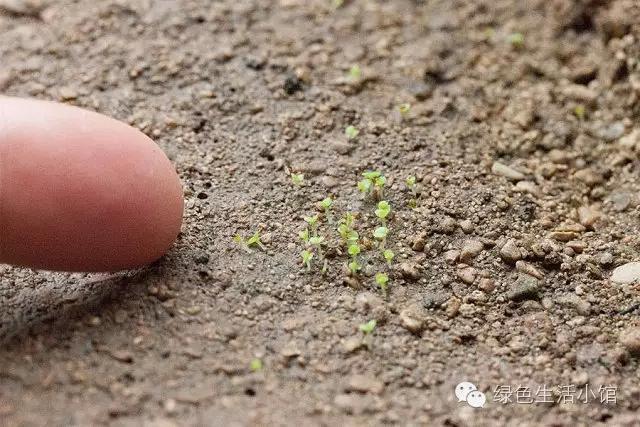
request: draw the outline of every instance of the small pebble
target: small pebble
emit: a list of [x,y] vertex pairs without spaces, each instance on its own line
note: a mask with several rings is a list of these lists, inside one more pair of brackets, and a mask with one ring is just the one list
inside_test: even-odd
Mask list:
[[384,389],[384,383],[372,376],[366,375],[352,375],[348,380],[344,390],[348,392],[370,393],[378,395],[382,393]]
[[486,293],[492,293],[495,288],[495,282],[493,279],[489,278],[484,278],[482,279],[481,279],[478,285],[479,289],[480,289]]
[[615,269],[614,270],[611,276],[611,281],[618,284],[626,285],[636,283],[640,280],[640,262],[631,262],[620,266]]
[[517,280],[513,285],[511,289],[507,293],[507,298],[513,301],[520,301],[530,299],[536,299],[538,295],[539,289],[538,280],[534,277],[527,274],[518,274]]
[[537,269],[531,264],[521,260],[520,260],[516,262],[515,266],[517,271],[527,274],[541,280],[544,277],[542,272]]
[[415,307],[410,307],[405,309],[400,312],[400,320],[403,327],[414,334],[418,334],[422,332],[425,326],[425,321],[424,317],[420,311]]
[[467,219],[460,222],[460,227],[465,234],[469,234],[473,232],[474,230],[474,226],[473,222]]
[[443,292],[427,292],[423,298],[423,306],[428,309],[434,308],[438,308],[444,304],[448,299],[449,295]]
[[504,261],[510,264],[514,264],[515,263],[522,258],[522,254],[520,249],[514,239],[509,239],[505,244],[500,250],[499,254]]
[[451,318],[455,317],[458,313],[461,305],[461,300],[458,298],[454,296],[449,299],[446,306],[445,313],[447,317]]
[[446,252],[445,251],[444,256],[445,262],[450,265],[452,265],[456,264],[460,256],[460,251],[456,250],[450,250]]
[[492,171],[494,174],[502,176],[508,179],[514,181],[518,181],[526,179],[524,174],[510,167],[499,162],[494,162],[492,167]]
[[630,327],[625,330],[620,334],[619,341],[629,353],[636,356],[640,355],[640,328],[636,327]]
[[465,242],[460,252],[460,261],[464,263],[468,263],[474,258],[481,253],[483,249],[483,243],[477,240],[470,240]]
[[467,284],[472,284],[474,281],[477,274],[477,270],[475,268],[471,267],[465,267],[457,270],[457,275],[460,279],[463,282]]
[[413,281],[420,279],[420,272],[418,266],[407,262],[405,262],[398,265],[397,269],[403,278]]
[[565,242],[567,242],[574,239],[578,237],[576,233],[568,231],[556,231],[549,233],[548,237],[554,240]]
[[608,142],[614,141],[619,138],[624,134],[625,128],[623,122],[616,122],[609,125],[599,128],[597,132],[598,136]]

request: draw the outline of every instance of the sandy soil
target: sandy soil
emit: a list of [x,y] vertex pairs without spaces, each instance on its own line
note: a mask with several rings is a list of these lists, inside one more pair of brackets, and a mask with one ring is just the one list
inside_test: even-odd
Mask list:
[[[72,425],[520,425],[636,425],[640,405],[638,287],[611,282],[613,268],[639,259],[640,91],[640,7],[635,0],[347,1],[338,8],[330,0],[178,1],[160,0],[50,1],[0,0],[0,92],[65,102],[117,117],[151,135],[174,161],[184,183],[187,209],[183,232],[171,254],[145,270],[113,275],[53,274],[0,267],[0,424],[9,426]],[[371,235],[377,224],[374,199],[360,195],[356,185],[363,171],[376,169],[387,177],[384,196],[392,205],[386,246],[397,254],[389,269],[382,260]],[[321,216],[328,271],[323,275],[318,253],[310,274],[301,265],[303,218],[319,211],[315,204],[329,194],[334,200],[332,226]],[[345,272],[348,255],[333,228],[346,211],[357,212],[362,271],[351,277]],[[543,386],[553,390],[550,402],[530,404],[498,401],[505,388],[537,391]],[[455,399],[454,387],[461,381],[472,381],[488,400],[479,410]],[[243,249],[232,236],[249,236],[260,230],[265,249]],[[374,273],[386,271],[390,278],[387,298],[375,284]],[[598,392],[615,387],[615,401],[603,402]],[[295,187],[287,171],[304,174],[304,185]],[[372,319],[378,324],[367,337],[358,327]],[[575,402],[568,401],[561,386],[574,386]],[[410,174],[416,177],[415,196],[404,184]],[[352,124],[360,133],[349,141],[344,129]]]

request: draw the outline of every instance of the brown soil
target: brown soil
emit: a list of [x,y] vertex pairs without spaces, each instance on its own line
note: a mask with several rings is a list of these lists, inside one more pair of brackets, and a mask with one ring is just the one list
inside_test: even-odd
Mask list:
[[[183,231],[173,251],[155,266],[118,276],[53,274],[0,267],[0,423],[4,425],[567,425],[635,425],[640,401],[638,365],[639,286],[620,286],[608,280],[614,267],[640,258],[640,161],[640,63],[640,7],[635,0],[518,0],[348,1],[336,9],[329,0],[217,1],[46,1],[40,9],[23,0],[0,0],[0,90],[6,94],[64,101],[122,119],[152,136],[174,161],[185,185],[186,213]],[[373,248],[363,241],[362,271],[353,279],[344,272],[347,256],[324,224],[321,229],[328,240],[328,273],[302,271],[298,233],[320,199],[333,195],[336,218],[348,210],[359,212],[358,231],[366,238],[375,226],[374,204],[360,196],[355,184],[366,169],[378,169],[388,177],[385,194],[393,209],[387,246],[396,251],[387,300],[375,286],[373,274],[386,268]],[[599,397],[573,403],[525,404],[496,402],[495,387],[584,386],[596,391],[602,385],[617,386],[616,403],[602,404]],[[488,396],[485,409],[474,409],[454,397],[453,389],[461,381],[471,381]],[[247,237],[260,229],[266,249],[243,250],[232,239],[237,232]],[[418,206],[412,210],[404,181],[409,174],[417,176]],[[378,324],[364,346],[358,326],[372,319]],[[287,169],[305,174],[304,187],[293,186]],[[348,142],[343,129],[350,124],[360,130],[357,138]],[[348,77],[353,64],[362,67],[359,79]],[[261,359],[263,369],[251,371],[251,360]],[[411,103],[409,112],[401,116],[397,106]]]

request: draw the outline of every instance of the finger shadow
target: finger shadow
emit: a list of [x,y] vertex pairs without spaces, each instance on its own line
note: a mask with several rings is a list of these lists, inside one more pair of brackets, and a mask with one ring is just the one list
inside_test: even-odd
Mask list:
[[[0,281],[0,348],[7,349],[20,344],[24,338],[32,334],[45,335],[50,339],[55,339],[69,334],[79,319],[89,314],[101,312],[105,310],[112,311],[113,306],[142,297],[146,290],[146,283],[149,278],[159,274],[160,263],[137,270],[113,274],[87,275],[52,273],[48,272],[10,271]],[[7,286],[19,287],[18,290],[9,294]]]

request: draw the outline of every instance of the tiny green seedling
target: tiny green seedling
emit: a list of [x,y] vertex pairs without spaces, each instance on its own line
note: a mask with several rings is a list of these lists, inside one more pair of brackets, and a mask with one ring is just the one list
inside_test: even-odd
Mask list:
[[371,334],[375,329],[377,323],[375,319],[372,319],[365,323],[359,325],[359,330],[366,336]]
[[258,372],[262,370],[263,368],[263,363],[260,358],[255,358],[251,360],[250,365],[250,370],[253,372]]
[[355,260],[348,262],[348,267],[351,274],[353,276],[357,275],[357,274],[361,269],[361,265]]
[[348,248],[348,254],[353,258],[357,257],[361,252],[361,248],[360,247],[357,243],[352,243]]
[[355,127],[352,125],[350,125],[345,128],[345,136],[346,136],[348,140],[354,140],[359,134],[359,130]]
[[416,177],[412,175],[411,175],[406,178],[405,183],[408,189],[409,189],[413,192],[415,191],[416,183]]
[[584,120],[586,112],[586,109],[584,105],[577,105],[574,109],[574,113],[576,117],[580,120]]
[[373,233],[374,238],[378,239],[379,240],[385,240],[388,234],[388,228],[383,226],[380,226],[375,229]]
[[358,190],[365,195],[365,196],[371,192],[372,184],[371,180],[366,179],[364,179],[358,182]]
[[350,271],[351,275],[355,276],[361,268],[361,265],[357,262],[357,257],[361,252],[361,248],[356,242],[348,246],[347,252],[351,257],[351,261],[347,264]]
[[290,178],[291,176],[291,180],[294,185],[299,187],[303,185],[304,181],[304,174],[301,174],[291,173]]
[[347,247],[347,248],[358,241],[359,237],[358,233],[353,229],[353,225],[356,220],[351,212],[347,212],[341,220],[337,230],[341,238]]
[[317,232],[319,217],[318,215],[313,215],[315,216],[304,217],[305,222],[311,227],[313,234],[313,236],[317,236]]
[[319,247],[320,245],[324,244],[324,237],[318,236],[314,236],[309,239],[309,244],[313,246]]
[[233,239],[237,243],[246,251],[250,253],[250,248],[254,246],[258,246],[261,250],[267,250],[261,241],[260,233],[256,231],[251,238],[245,240],[240,234],[236,234]]
[[408,189],[411,191],[413,198],[409,200],[409,207],[414,208],[418,207],[417,206],[417,194],[416,181],[416,177],[412,175],[411,175],[406,178],[405,183]]
[[524,45],[524,40],[525,42],[524,35],[521,33],[517,32],[515,33],[509,34],[507,37],[507,41],[515,48],[522,48]]
[[372,319],[367,322],[359,325],[359,329],[363,335],[362,341],[362,345],[365,345],[370,351],[372,343],[372,334],[376,327],[377,323],[375,319]]
[[257,246],[264,250],[266,249],[261,241],[261,239],[260,235],[258,231],[256,231],[253,236],[249,238],[246,242],[246,243],[248,247]]
[[383,200],[378,203],[377,208],[375,211],[376,216],[381,220],[382,224],[385,224],[387,218],[391,211],[391,207],[389,203],[388,202]]
[[328,262],[324,257],[322,249],[322,245],[326,243],[324,237],[316,235],[309,239],[309,244],[314,247],[319,259],[323,262],[322,273],[325,273],[327,268]]
[[411,105],[408,103],[403,103],[398,106],[398,110],[401,116],[402,117],[406,117],[409,113],[411,109]]
[[303,264],[308,272],[311,270],[311,261],[313,257],[313,253],[307,250],[303,250],[300,255],[301,255],[302,260]]
[[330,209],[333,203],[333,200],[329,197],[327,197],[320,202],[320,206],[326,210]]
[[308,228],[307,228],[304,230],[299,232],[299,236],[302,241],[307,244],[309,244],[310,236]]
[[347,212],[344,216],[342,220],[342,221],[347,227],[352,228],[352,227],[355,222],[355,217],[352,212]]
[[375,275],[375,279],[376,283],[381,289],[385,297],[387,296],[388,286],[389,276],[385,273],[376,273]]
[[356,64],[351,67],[349,71],[349,76],[350,80],[355,81],[359,81],[362,77],[362,71],[359,65]]
[[338,231],[345,244],[348,246],[354,243],[356,243],[359,238],[359,234],[354,230],[350,229],[343,224],[342,224],[338,227]]
[[324,199],[319,203],[320,207],[324,209],[324,213],[325,217],[329,223],[332,223],[332,219],[330,210],[333,204],[333,200],[329,197],[327,197]]
[[344,4],[344,0],[332,0],[332,5],[334,9],[337,9],[343,6]]
[[389,267],[391,264],[395,256],[395,254],[392,250],[388,249],[387,249],[383,251],[383,256],[385,259]]
[[362,174],[364,178],[358,182],[358,188],[361,193],[365,196],[375,193],[378,199],[381,199],[383,195],[383,189],[386,183],[386,177],[378,171],[367,171]]
[[374,230],[373,235],[375,239],[380,241],[380,249],[383,250],[386,244],[386,240],[388,233],[388,228],[384,226],[379,226],[381,227],[378,227]]

